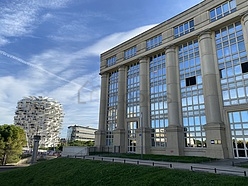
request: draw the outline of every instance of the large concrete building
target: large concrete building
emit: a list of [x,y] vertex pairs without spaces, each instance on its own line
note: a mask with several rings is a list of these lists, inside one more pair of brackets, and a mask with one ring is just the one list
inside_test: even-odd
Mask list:
[[99,126],[96,136],[96,145],[99,150],[111,149],[116,152],[161,154],[170,155],[201,156],[220,158],[248,158],[248,62],[247,58],[248,46],[248,0],[206,0],[139,35],[101,54],[101,64],[100,68],[101,82],[101,92]]

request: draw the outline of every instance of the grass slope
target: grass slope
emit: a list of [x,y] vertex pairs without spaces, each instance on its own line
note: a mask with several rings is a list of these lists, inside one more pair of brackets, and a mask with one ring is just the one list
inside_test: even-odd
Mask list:
[[55,159],[43,162],[27,167],[0,173],[0,186],[29,186],[33,185],[44,186],[42,185],[51,186],[92,186],[110,185],[119,186],[131,185],[139,186],[154,185],[158,186],[162,185],[193,186],[207,186],[212,185],[216,186],[221,185],[248,185],[248,178],[244,177],[221,175],[205,173],[169,169],[146,166],[141,166],[126,164],[95,161],[77,159],[61,158]]

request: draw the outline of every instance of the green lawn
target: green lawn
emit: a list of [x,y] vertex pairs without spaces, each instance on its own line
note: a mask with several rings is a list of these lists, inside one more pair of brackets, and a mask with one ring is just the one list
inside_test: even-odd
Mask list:
[[[199,163],[206,162],[215,161],[216,159],[205,157],[186,156],[173,156],[161,155],[147,154],[143,154],[143,159],[145,160],[162,161],[174,162],[191,163]],[[95,155],[103,156],[108,157],[115,157],[126,158],[137,159],[141,159],[141,155],[139,154],[123,154],[105,153],[95,153]],[[92,154],[93,156],[93,153]]]
[[0,186],[30,186],[28,185],[40,186],[46,185],[47,186],[77,186],[75,185],[84,186],[101,186],[105,185],[108,186],[126,186],[124,185],[133,186],[139,186],[154,185],[158,186],[162,185],[191,186],[202,186],[211,185],[215,186],[222,185],[228,186],[229,185],[248,185],[248,178],[244,177],[223,175],[198,172],[185,171],[154,167],[133,165],[127,164],[96,161],[78,159],[62,158],[58,158],[52,160],[41,162],[31,166],[0,173]]
[[241,164],[237,165],[244,168],[248,168],[248,163],[243,163]]

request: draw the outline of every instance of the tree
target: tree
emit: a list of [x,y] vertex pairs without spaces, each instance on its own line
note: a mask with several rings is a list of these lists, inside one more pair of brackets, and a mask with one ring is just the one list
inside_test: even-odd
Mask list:
[[23,146],[26,146],[26,136],[24,130],[18,126],[3,124],[5,125],[0,125],[0,156],[2,160],[2,165],[4,165],[7,163],[11,162],[15,162],[19,160],[22,153],[22,150]]

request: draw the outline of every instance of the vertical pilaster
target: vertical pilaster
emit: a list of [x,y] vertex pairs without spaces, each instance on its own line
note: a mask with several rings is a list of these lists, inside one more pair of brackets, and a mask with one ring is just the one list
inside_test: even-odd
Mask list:
[[149,117],[149,79],[148,81],[149,76],[149,72],[148,70],[149,66],[148,59],[145,57],[140,59],[139,63],[140,67],[139,78],[140,76],[140,123],[139,127],[136,131],[137,148],[137,153],[142,153],[147,154],[150,152],[151,144],[151,131]]
[[149,94],[148,77],[149,77],[148,70],[148,63],[149,65],[147,58],[143,58],[139,61],[140,65],[140,113],[142,113],[142,117],[143,125],[144,128],[148,128],[150,127],[148,118],[148,114],[149,98]]
[[244,35],[243,33],[246,49],[247,53],[248,51],[248,12],[246,12],[243,16],[241,20],[242,22],[243,29]]
[[114,139],[113,144],[114,142],[114,151],[117,152],[124,153],[125,151],[125,112],[125,89],[126,85],[125,76],[126,69],[125,66],[120,66],[118,70],[118,75],[119,73],[118,80],[118,96],[117,115],[117,126],[116,130],[113,131]]
[[180,116],[179,111],[179,87],[178,68],[178,64],[176,58],[176,51],[174,46],[171,46],[166,48],[165,53],[166,51],[166,77],[167,93],[168,115],[168,126],[166,129],[167,141],[167,145],[166,154],[171,155],[183,155],[183,147],[184,149],[183,142],[183,128],[180,124],[180,119],[179,121]]
[[[204,126],[205,132],[206,130],[207,146],[206,154],[208,157],[219,158],[225,158],[228,156],[227,149],[225,133],[225,127],[222,121],[221,116],[219,98],[219,94],[217,84],[217,80],[218,72],[216,63],[217,63],[214,56],[212,40],[211,34],[210,30],[199,34],[199,44],[201,60],[201,64],[203,84],[204,99],[205,105],[206,120],[207,124]],[[213,144],[213,141],[217,140],[221,141],[221,144]]]
[[106,126],[107,106],[107,100],[108,82],[108,75],[106,74],[102,74],[101,77],[101,90],[100,101],[99,118],[99,122],[98,129],[95,133],[95,145],[98,151],[101,151],[102,147],[104,147],[105,146],[106,132],[105,130]]

